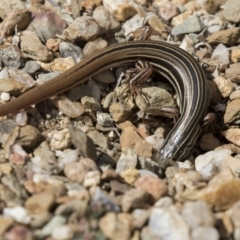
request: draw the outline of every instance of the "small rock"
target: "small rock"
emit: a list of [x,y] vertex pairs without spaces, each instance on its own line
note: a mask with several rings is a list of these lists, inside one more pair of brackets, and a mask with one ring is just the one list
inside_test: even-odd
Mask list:
[[108,0],[103,0],[103,5],[117,20],[121,21],[125,22],[124,21],[133,16],[136,14],[136,11],[134,7],[133,1],[126,0],[118,1],[112,2],[114,1]]
[[113,120],[109,114],[107,113],[97,112],[97,123],[102,126],[105,127],[109,127],[113,126]]
[[[108,44],[107,41],[101,38],[97,38],[91,41],[88,41],[84,47],[83,50],[84,55],[87,56],[92,54],[95,53],[95,52],[105,48]],[[96,77],[97,80],[100,80],[99,82],[101,82],[100,78],[101,77]],[[101,72],[100,74],[96,74],[102,76]],[[95,75],[93,78],[95,79]],[[103,80],[102,80],[103,82],[105,81]],[[103,72],[105,72],[104,70]]]
[[187,225],[182,218],[178,212],[177,208],[174,206],[170,206],[166,208],[153,208],[152,212],[151,212],[148,225],[150,229],[162,239],[169,240],[190,240],[189,231],[189,229]]
[[94,202],[98,204],[100,203],[108,209],[108,211],[118,212],[120,211],[120,207],[115,203],[115,201],[104,193],[99,188],[98,187],[97,190],[96,190],[94,195],[92,199],[93,201]]
[[136,169],[127,169],[123,171],[120,174],[120,175],[125,181],[127,183],[132,186],[134,185],[136,181],[140,176],[140,174],[138,170]]
[[86,188],[90,188],[90,187],[99,185],[100,183],[101,178],[100,173],[98,170],[93,170],[95,171],[91,171],[87,172],[84,178],[83,186]]
[[226,44],[230,44],[228,45],[234,44],[238,44],[240,41],[240,29],[236,27],[235,27],[224,30],[221,30],[214,33],[207,38],[208,43],[213,44],[220,44],[218,43]]
[[225,156],[222,161],[222,163],[221,168],[224,169],[228,168],[232,170],[233,173],[237,173],[240,168],[240,160],[238,158],[229,156]]
[[32,75],[41,68],[40,64],[38,62],[31,60],[29,62],[28,60],[25,64],[23,69],[21,69],[30,75]]
[[88,136],[88,137],[92,139],[95,145],[96,145],[104,149],[105,151],[108,147],[107,139],[104,135],[97,131],[91,131],[87,134]]
[[94,170],[98,170],[97,166],[93,160],[87,158],[83,158],[78,162],[72,162],[65,165],[64,172],[67,178],[74,182],[83,183],[85,177],[88,172]]
[[124,149],[132,148],[136,150],[137,151],[137,155],[142,157],[151,158],[152,154],[152,146],[138,135],[136,131],[133,128],[129,127],[125,129],[120,137],[120,141],[121,147],[124,151]]
[[129,116],[131,114],[130,109],[126,108],[127,107],[119,102],[114,102],[114,104],[113,102],[109,108],[109,111],[114,121],[117,123],[125,121]]
[[100,27],[94,18],[87,16],[83,16],[81,17],[77,17],[63,32],[63,34],[68,40],[73,41],[86,41],[95,39],[100,33],[101,30]]
[[110,83],[114,83],[115,81],[115,77],[112,71],[108,70],[106,70],[94,76],[93,79],[101,83],[110,84]]
[[56,150],[62,150],[71,146],[71,141],[70,134],[68,130],[69,129],[64,129],[60,131],[54,131],[52,136],[50,144],[51,148],[55,149]]
[[227,0],[225,5],[224,6],[223,15],[226,20],[229,21],[236,23],[238,23],[240,20],[240,2],[237,0]]
[[224,116],[224,123],[227,124],[235,121],[239,119],[240,117],[240,99],[236,99],[227,104],[226,110]]
[[41,193],[35,194],[30,197],[30,199],[29,197],[25,203],[26,210],[31,214],[42,214],[42,213],[50,211],[53,206],[55,202],[55,198],[54,195],[51,194],[46,192],[43,192]]
[[45,45],[42,44],[42,43],[35,32],[25,31],[24,30],[21,34],[21,40],[20,44],[21,46],[21,50],[25,58],[28,58],[39,61],[43,61],[43,62],[52,60],[53,56],[51,52],[47,49]]
[[149,213],[150,214],[148,210],[140,209],[135,209],[135,211],[134,209],[132,213],[133,219],[133,226],[137,228],[142,228],[145,224],[147,221],[149,217]]
[[231,61],[235,63],[240,61],[240,49],[238,48],[234,48],[233,50],[232,48],[231,55]]
[[200,19],[197,17],[191,16],[193,17],[190,17],[185,20],[180,24],[172,28],[171,34],[174,35],[174,36],[188,33],[199,32],[203,30],[204,26]]
[[235,83],[239,83],[240,81],[240,76],[239,78],[240,70],[240,63],[234,63],[233,65],[232,63],[228,69],[226,69],[226,77],[231,80],[231,81]]
[[3,235],[6,231],[7,230],[13,225],[14,221],[12,218],[2,216],[1,214],[0,217],[0,235],[3,236]]
[[71,117],[72,118],[76,118],[80,116],[84,113],[84,109],[82,105],[78,102],[73,102],[69,100],[69,99],[65,97],[61,97],[61,98],[54,99],[54,104],[58,107],[61,112],[67,116]]
[[159,13],[162,18],[168,21],[173,17],[179,14],[179,10],[174,4],[170,2],[165,2],[167,3],[163,3],[160,7]]
[[25,224],[29,224],[31,220],[31,218],[27,212],[27,210],[21,206],[15,206],[17,207],[9,208],[4,208],[3,210],[3,214],[5,217],[9,217],[13,219],[15,219],[13,220],[19,223]]
[[129,148],[124,150],[123,150],[120,157],[119,157],[116,168],[116,172],[121,172],[128,169],[135,169],[137,166],[137,155],[135,150],[131,148]]
[[144,176],[139,178],[138,178],[134,184],[136,188],[142,189],[149,193],[152,197],[154,202],[163,197],[166,195],[167,195],[168,191],[167,185],[165,181],[161,179],[155,177],[149,176]]
[[93,12],[93,17],[98,23],[104,32],[104,33],[108,33],[109,32],[118,30],[120,28],[120,24],[106,8],[102,6],[98,6]]
[[216,175],[213,179],[209,181],[208,185],[204,188],[200,190],[196,191],[191,191],[183,193],[181,197],[184,197],[185,199],[194,200],[198,199],[206,202],[217,211],[222,211],[227,209],[233,205],[235,203],[240,200],[240,180],[234,176],[231,170],[225,169],[225,170]]
[[240,146],[240,129],[232,128],[228,129],[226,131],[222,131],[222,133],[221,133],[226,139],[235,144],[238,146]]
[[33,148],[37,145],[41,138],[41,135],[38,129],[30,125],[27,125],[20,128],[18,144],[24,148]]
[[99,226],[104,235],[111,240],[126,240],[130,239],[131,234],[131,230],[119,219],[116,213],[108,213],[100,219]]
[[72,239],[74,234],[73,231],[73,230],[70,226],[64,225],[60,225],[62,226],[57,226],[53,231],[51,235],[52,238],[57,240],[61,240]]
[[215,78],[214,81],[216,84],[220,93],[223,98],[229,97],[229,96],[231,93],[233,89],[233,87],[234,87],[232,82],[227,80],[226,78],[220,76],[220,77]]
[[80,62],[84,57],[82,49],[78,46],[72,43],[68,42],[61,42],[59,45],[59,50],[63,58],[71,57],[76,63]]
[[145,190],[141,189],[130,189],[124,193],[121,203],[122,209],[123,212],[127,212],[137,208],[148,208],[149,206],[149,196],[147,192]]
[[213,240],[219,240],[220,238],[219,232],[218,232],[216,228],[212,227],[198,227],[194,229],[193,229],[191,234],[192,240],[200,240],[204,239]]
[[[195,202],[185,202],[182,209],[181,214],[186,223],[194,230],[195,228],[200,227],[213,227],[215,222],[214,216],[209,206],[203,201],[197,201]],[[195,212],[194,213],[194,214],[191,213]]]
[[67,26],[67,25],[63,19],[58,14],[53,11],[43,11],[37,12],[39,11],[35,11],[33,12],[32,13],[32,19],[30,26],[27,28],[31,30],[34,29],[34,30],[42,41],[45,42],[49,39],[54,38],[56,38],[56,35],[60,35]]
[[83,158],[84,157],[88,157],[94,160],[94,161],[97,159],[96,150],[94,143],[85,133],[76,127],[75,127],[71,125],[69,127],[69,131],[72,143],[77,149],[78,147]]
[[84,96],[81,100],[82,106],[86,109],[90,109],[92,111],[96,111],[100,110],[100,106],[98,102],[92,97],[85,96],[85,98]]
[[24,29],[30,23],[31,19],[31,13],[26,9],[14,9],[12,7],[10,12],[9,10],[5,17],[3,22],[1,23],[1,27],[0,36],[3,37],[11,36],[14,32],[16,28],[20,31]]

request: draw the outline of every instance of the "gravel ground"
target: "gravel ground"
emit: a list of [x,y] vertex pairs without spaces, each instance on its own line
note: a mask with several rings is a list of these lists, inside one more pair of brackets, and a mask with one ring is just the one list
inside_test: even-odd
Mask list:
[[110,69],[98,74],[82,84],[47,100],[0,119],[0,240],[29,240],[33,239],[62,240],[75,239],[152,240],[240,240],[240,103],[240,0],[234,0],[71,0],[0,0],[0,105],[8,102],[30,89],[49,81],[97,51],[115,43],[134,41],[139,38],[139,29],[148,26],[152,31],[149,39],[168,42],[185,50],[195,58],[203,68],[208,79],[209,113],[215,114],[215,119],[206,126],[202,127],[202,131],[191,156],[180,162],[173,162],[165,169],[158,161],[158,153],[164,140],[177,119],[170,117],[155,116],[144,112],[146,97],[151,107],[159,106],[179,108],[179,99],[170,83],[154,72],[141,86],[141,94],[131,94],[129,87],[129,79],[134,76],[135,66],[127,66]]

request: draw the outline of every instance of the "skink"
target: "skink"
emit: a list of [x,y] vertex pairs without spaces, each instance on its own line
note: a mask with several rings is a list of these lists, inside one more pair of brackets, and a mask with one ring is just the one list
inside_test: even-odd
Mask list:
[[189,153],[195,144],[200,132],[201,122],[208,104],[207,82],[203,71],[195,59],[185,51],[168,43],[157,41],[140,41],[126,42],[112,45],[88,57],[70,69],[46,83],[28,91],[16,99],[10,102],[0,106],[0,115],[3,116],[15,112],[28,106],[42,101],[54,95],[56,95],[76,86],[77,85],[84,82],[91,77],[109,68],[135,63],[138,59],[143,59],[151,63],[155,71],[167,79],[174,87],[181,101],[180,111],[181,115],[178,121],[168,135],[160,151],[159,161],[176,160],[183,160]]

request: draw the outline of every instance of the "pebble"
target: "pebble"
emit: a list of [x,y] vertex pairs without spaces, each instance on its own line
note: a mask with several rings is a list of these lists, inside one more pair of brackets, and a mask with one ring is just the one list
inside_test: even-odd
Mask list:
[[52,135],[50,143],[50,147],[56,150],[62,150],[71,146],[71,141],[70,134],[68,130],[69,129],[64,129],[60,131],[54,131],[54,133]]
[[229,65],[229,57],[230,55],[228,50],[226,46],[222,44],[218,44],[220,45],[217,45],[212,54],[212,58],[218,60],[218,63],[220,68],[223,67],[227,67],[225,66]]
[[87,110],[96,111],[100,110],[100,106],[98,102],[92,97],[88,97],[86,96],[82,98],[81,101],[82,106]]
[[174,206],[170,206],[166,208],[153,208],[151,212],[148,225],[151,231],[157,235],[160,239],[163,238],[167,240],[189,240],[191,239],[189,235],[189,229],[187,225],[181,216],[178,212],[177,208]]
[[200,172],[209,164],[213,164],[217,166],[219,168],[221,165],[222,160],[225,156],[229,156],[231,155],[231,151],[227,149],[221,149],[223,150],[210,151],[202,155],[198,156],[195,160],[195,166],[196,170]]
[[119,21],[117,21],[114,17],[105,7],[101,6],[98,6],[93,12],[93,18],[97,21],[101,28],[104,34],[105,33],[106,33],[118,30],[119,28],[120,30],[120,25]]
[[73,41],[84,41],[93,40],[100,34],[101,30],[100,26],[99,25],[94,18],[87,16],[83,16],[81,17],[77,17],[63,32],[63,34],[68,40]]
[[72,43],[66,42],[61,42],[59,45],[59,50],[62,56],[63,57],[65,58],[70,57],[77,63],[81,61],[84,58],[82,49],[76,45]]
[[114,102],[110,105],[109,110],[110,113],[112,118],[113,118],[114,122],[119,123],[124,121],[128,118],[131,113],[130,109],[124,105],[118,102]]
[[13,225],[14,221],[12,218],[3,216],[4,215],[0,215],[0,234],[3,235],[6,231],[7,230]]
[[137,153],[134,149],[130,148],[126,148],[121,154],[118,160],[116,168],[116,172],[121,172],[127,169],[135,169],[137,166]]
[[234,63],[229,65],[231,66],[227,69],[226,70],[226,77],[231,80],[231,81],[235,83],[239,83],[240,81],[239,72],[240,74],[239,66],[240,68],[240,63]]
[[100,177],[100,172],[97,170],[93,170],[95,171],[91,171],[87,172],[84,178],[83,186],[87,188],[94,186],[96,186],[100,184],[101,176]]
[[197,228],[193,230],[191,234],[192,240],[199,240],[204,239],[215,240],[219,240],[220,238],[220,236],[216,228],[212,227],[197,227]]
[[185,20],[180,24],[174,27],[173,28],[171,32],[172,35],[176,36],[182,34],[197,32],[199,32],[203,30],[204,28],[204,26],[200,19],[197,17],[191,16],[193,17],[190,17]]
[[155,202],[159,199],[167,195],[168,191],[167,185],[165,181],[161,179],[155,177],[149,176],[142,176],[136,180],[135,184],[134,184],[136,188],[142,189],[149,193],[153,199],[153,202]]
[[79,162],[72,162],[65,165],[64,169],[64,173],[68,179],[69,179],[74,182],[83,183],[84,180],[86,175],[89,171],[96,170],[98,169],[96,164],[90,159],[86,158],[82,158]]
[[168,21],[175,16],[179,14],[179,10],[174,4],[170,2],[165,2],[167,3],[164,3],[160,6],[159,13],[161,17],[167,21]]
[[107,207],[108,210],[114,212],[119,212],[120,210],[120,208],[113,199],[106,195],[103,191],[98,188],[97,188],[92,198],[92,200],[96,203],[101,203],[103,207],[104,206]]
[[[88,41],[86,45],[85,46],[84,45],[83,52],[85,56],[90,55],[90,54],[105,48],[108,44],[107,41],[99,37],[91,41]],[[101,76],[101,73],[100,74]]]
[[[165,89],[158,87],[148,87],[146,88],[142,88],[142,92],[144,96],[145,100],[146,98],[148,102],[149,100],[149,104],[151,107],[162,106],[175,106],[175,104],[171,94],[168,93]],[[139,109],[143,111],[146,107],[146,104],[143,100],[140,95],[137,95],[136,100],[136,105],[137,105]]]
[[66,222],[68,220],[62,216],[61,216],[55,215],[57,216],[53,216],[51,220],[42,228],[38,234],[35,234],[39,237],[43,237],[42,238],[52,234],[53,231],[58,227],[59,227],[63,226]]
[[41,69],[39,68],[41,68],[39,63],[37,61],[29,60],[31,61],[27,61],[25,64],[23,69],[21,69],[30,75],[32,75],[37,71]]
[[76,118],[80,116],[84,113],[84,107],[80,104],[82,103],[77,102],[73,102],[69,100],[69,99],[65,97],[60,97],[62,98],[55,98],[54,101],[53,100],[55,106],[57,106],[62,113],[71,118]]
[[[11,46],[5,46],[0,49],[0,57],[2,62],[3,62],[6,67],[19,68],[23,63],[23,61],[19,51],[15,47]],[[12,57],[9,57],[10,56]]]
[[97,158],[96,152],[96,148],[93,141],[82,131],[79,129],[71,125],[70,125],[68,129],[69,129],[70,137],[73,144],[77,149],[78,147],[83,158],[84,157],[88,157],[93,160],[95,161]]
[[102,126],[105,127],[109,127],[113,126],[113,120],[110,115],[111,114],[101,112],[97,112],[97,123]]
[[43,61],[43,62],[52,60],[53,58],[53,56],[51,52],[47,49],[45,45],[42,44],[42,43],[35,32],[27,31],[23,31],[21,34],[21,39],[20,46],[24,57],[39,61]]
[[70,226],[66,225],[62,225],[60,226],[56,226],[58,227],[54,228],[52,233],[51,236],[53,239],[60,240],[72,239],[74,236],[73,230],[72,230]]
[[152,155],[152,146],[148,142],[141,138],[133,128],[129,127],[127,127],[123,132],[121,136],[120,137],[120,142],[122,150],[130,148],[132,148],[136,150],[138,156],[143,157],[150,158]]
[[115,77],[112,71],[108,70],[104,71],[94,76],[93,79],[97,81],[98,82],[107,84],[114,83],[115,81]]
[[108,0],[103,0],[103,6],[119,21],[125,21],[136,14],[136,10],[134,6],[134,4],[132,0],[128,1],[129,0],[123,0],[112,2],[114,1]]
[[228,96],[232,93],[234,86],[232,82],[228,80],[224,77],[218,76],[220,77],[215,78],[214,81],[216,84],[220,93],[223,98],[230,97]]
[[15,206],[17,207],[9,208],[5,208],[3,209],[3,213],[4,217],[9,217],[13,219],[15,221],[19,223],[25,224],[29,224],[31,222],[31,218],[26,209],[21,206]]
[[232,128],[228,129],[222,132],[222,134],[226,139],[235,144],[238,146],[240,146],[240,129],[237,129]]
[[240,5],[239,1],[235,0],[227,0],[225,5],[224,6],[223,15],[226,20],[229,21],[236,23],[240,21],[240,16],[239,18],[240,10]]
[[127,170],[122,170],[124,171],[120,172],[120,176],[124,179],[125,182],[132,186],[134,186],[137,180],[140,176],[140,174],[138,170],[136,169],[125,169]]
[[[14,33],[16,26],[19,32],[20,31],[24,29],[30,23],[31,19],[31,13],[26,9],[22,9],[18,8],[20,9],[12,9],[1,19],[4,19],[2,23],[1,22],[1,27],[0,36],[2,37],[6,37],[11,35]],[[4,9],[4,4],[3,7],[0,9]]]
[[[213,214],[209,206],[203,201],[197,201],[193,202],[185,202],[182,208],[181,213],[182,216],[184,220],[193,231],[198,227],[213,227],[215,223],[215,219]],[[194,215],[193,213],[194,211]]]
[[122,211],[124,212],[128,212],[134,209],[140,208],[144,209],[149,207],[149,195],[145,190],[141,189],[134,189],[134,188],[125,192],[122,198],[121,203]]
[[19,141],[18,139],[17,143],[24,148],[31,148],[36,147],[40,140],[41,136],[41,135],[38,129],[30,125],[26,125],[26,126],[21,127],[19,133],[19,137],[18,135]]
[[233,50],[232,48],[231,55],[231,60],[234,64],[235,63],[240,61],[240,49],[238,48],[234,48]]
[[62,34],[63,30],[67,27],[67,25],[63,19],[56,13],[52,11],[36,11],[32,13],[32,20],[30,26],[27,28],[30,30],[34,30],[42,41],[46,41],[52,38],[55,38],[57,34],[58,35]]
[[10,94],[13,95],[18,95],[22,92],[24,92],[28,89],[27,88],[24,84],[20,83],[13,79],[9,78],[2,78],[0,81],[0,90],[1,92],[5,92]]
[[106,149],[108,148],[108,144],[107,139],[104,135],[97,131],[91,131],[87,134],[88,136],[88,137],[92,139],[95,145],[99,146],[100,147],[105,150]]
[[240,34],[240,29],[235,27],[224,30],[221,30],[214,33],[207,38],[208,43],[213,44],[219,44],[219,43],[231,45],[229,44],[238,44],[240,42],[239,38]]
[[101,218],[101,219],[99,223],[99,226],[102,232],[111,240],[126,240],[130,239],[131,233],[130,229],[120,220],[116,213],[110,213],[110,212]]
[[28,213],[31,214],[41,214],[45,212],[49,212],[53,206],[55,202],[55,198],[54,195],[51,194],[46,192],[42,192],[42,193],[35,194],[33,195],[29,198],[27,200],[25,203],[25,207]]
[[228,104],[226,108],[226,110],[224,116],[224,123],[227,124],[231,123],[239,119],[240,117],[240,110],[239,106],[240,102],[240,99],[236,99],[234,100],[229,103]]

